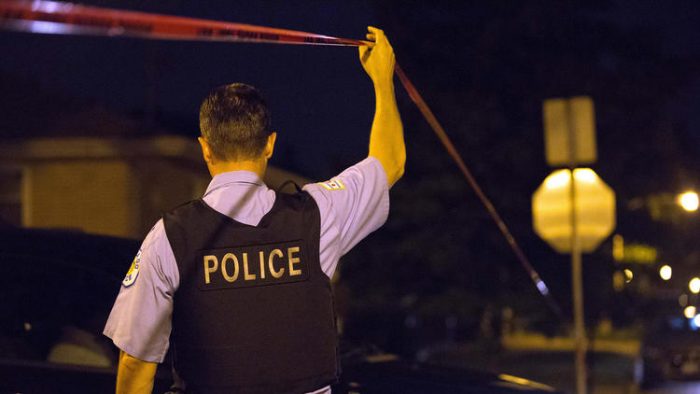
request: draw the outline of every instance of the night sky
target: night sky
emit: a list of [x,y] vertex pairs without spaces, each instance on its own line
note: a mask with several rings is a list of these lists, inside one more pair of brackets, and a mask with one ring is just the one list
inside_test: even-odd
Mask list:
[[[358,63],[356,49],[348,48],[189,42],[153,42],[134,39],[115,39],[29,35],[13,33],[0,33],[0,49],[4,55],[0,67],[0,75],[37,83],[43,94],[74,98],[86,104],[103,106],[129,115],[158,116],[158,125],[167,130],[194,136],[197,132],[197,107],[211,87],[235,81],[246,82],[259,87],[266,96],[273,110],[274,124],[280,135],[278,150],[273,163],[298,171],[312,178],[328,177],[345,166],[364,157],[373,108],[371,84]],[[381,24],[376,15],[376,5],[370,1],[343,2],[269,1],[232,3],[212,1],[144,1],[85,1],[85,3],[100,6],[196,17],[293,29],[349,38],[362,38],[366,24]],[[700,7],[692,0],[665,2],[616,1],[601,15],[622,26],[649,26],[662,34],[660,38],[669,51],[686,56],[700,54],[700,31],[695,22],[700,19]],[[700,130],[700,119],[694,109],[700,107],[700,81],[696,77],[674,104],[674,115],[688,123],[691,129]],[[442,14],[440,4],[436,3],[435,12],[425,17],[434,18],[437,27],[442,19],[460,16]],[[434,71],[438,73],[441,67],[459,67],[454,64],[433,64]],[[465,23],[469,23],[469,15],[464,15]],[[414,81],[420,90],[422,81]]]
[[[126,114],[158,111],[165,120],[166,128],[193,136],[198,133],[198,106],[211,87],[232,82],[244,82],[257,86],[266,97],[272,109],[274,126],[279,134],[275,163],[315,178],[331,176],[342,165],[348,165],[365,157],[374,104],[371,83],[359,64],[356,48],[319,47],[188,42],[154,42],[132,39],[116,39],[30,35],[0,32],[0,49],[5,55],[0,65],[0,73],[38,82],[46,94],[60,94],[103,105]],[[232,5],[227,2],[170,2],[103,1],[91,3],[102,6],[180,15],[301,30],[342,37],[363,38],[366,25],[376,23],[371,6],[365,2],[251,2]],[[327,168],[330,162],[337,164],[333,169]]]
[[700,29],[697,23],[700,18],[700,4],[691,0],[678,0],[669,2],[653,1],[628,1],[616,1],[617,6],[610,16],[622,26],[649,26],[658,32],[665,49],[676,55],[690,57],[695,59],[696,69],[694,81],[687,86],[672,105],[676,118],[687,121],[688,127],[700,143],[700,65],[698,61],[700,57]]

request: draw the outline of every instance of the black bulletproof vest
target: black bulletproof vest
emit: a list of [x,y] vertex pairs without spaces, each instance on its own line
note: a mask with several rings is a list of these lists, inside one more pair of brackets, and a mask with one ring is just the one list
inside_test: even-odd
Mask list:
[[196,200],[179,207],[164,216],[165,229],[176,259],[180,276],[179,288],[174,296],[173,328],[171,338],[175,368],[186,383],[188,393],[301,393],[321,388],[336,381],[339,373],[337,354],[337,337],[330,281],[321,269],[319,260],[320,216],[316,202],[304,192],[293,195],[278,193],[272,209],[262,219],[258,226],[250,226],[236,221],[216,211],[201,200]]

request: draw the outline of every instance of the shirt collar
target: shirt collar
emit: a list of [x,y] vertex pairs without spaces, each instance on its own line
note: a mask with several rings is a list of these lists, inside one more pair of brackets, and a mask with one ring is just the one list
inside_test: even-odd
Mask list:
[[217,189],[235,184],[251,185],[260,186],[265,186],[264,182],[259,177],[256,173],[249,171],[231,171],[218,174],[213,177],[206,190],[205,195]]

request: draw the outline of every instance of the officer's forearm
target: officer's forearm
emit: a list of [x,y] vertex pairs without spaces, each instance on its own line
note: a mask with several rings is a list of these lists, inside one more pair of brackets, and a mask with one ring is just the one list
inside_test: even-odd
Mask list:
[[118,370],[117,375],[116,394],[150,394],[152,391],[157,364],[140,360],[122,351],[120,353]]
[[370,136],[369,156],[375,157],[379,160],[383,167],[387,176],[388,185],[391,186],[403,176],[406,154],[403,133],[403,128],[396,102],[394,91],[393,81],[390,80],[385,82],[375,84],[376,108]]

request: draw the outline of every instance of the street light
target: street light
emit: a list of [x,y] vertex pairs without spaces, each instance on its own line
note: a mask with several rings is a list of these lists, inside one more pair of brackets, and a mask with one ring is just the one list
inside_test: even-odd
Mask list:
[[695,317],[696,315],[696,307],[694,306],[687,306],[684,310],[684,316],[689,319],[691,319]]
[[697,211],[700,204],[700,200],[697,193],[694,191],[686,191],[685,193],[679,194],[677,198],[677,202],[685,211],[689,212],[693,212]]
[[672,276],[672,268],[668,265],[663,265],[659,270],[659,274],[662,280],[666,281],[670,280]]
[[[633,280],[634,276],[633,271],[629,269],[624,269],[624,271],[625,283],[629,283]],[[699,280],[699,292],[700,290],[700,278]]]
[[700,278],[696,277],[695,277],[691,279],[689,283],[689,287],[690,291],[694,294],[696,294],[700,293]]

